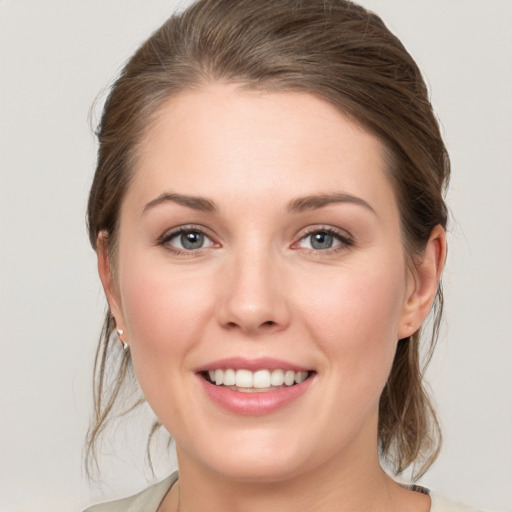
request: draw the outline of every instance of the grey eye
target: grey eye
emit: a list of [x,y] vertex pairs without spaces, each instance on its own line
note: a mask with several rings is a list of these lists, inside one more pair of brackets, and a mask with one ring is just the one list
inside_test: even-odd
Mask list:
[[202,248],[204,245],[205,239],[205,235],[199,232],[195,231],[182,232],[179,236],[179,240],[182,247],[187,250],[194,250]]
[[317,251],[325,251],[342,249],[344,247],[349,247],[353,245],[353,243],[351,239],[339,233],[326,229],[319,229],[315,231],[310,231],[307,235],[303,236],[295,246],[295,248],[299,248]]
[[311,248],[317,250],[321,250],[328,249],[333,247],[335,241],[334,236],[330,234],[325,232],[317,232],[309,235]]
[[326,231],[316,231],[305,236],[301,241],[301,246],[304,248],[316,250],[327,250],[332,248],[340,244],[340,240],[334,235]]
[[212,240],[204,233],[200,229],[185,228],[184,229],[180,229],[170,234],[163,239],[161,243],[172,249],[180,251],[195,251],[213,246],[214,244]]

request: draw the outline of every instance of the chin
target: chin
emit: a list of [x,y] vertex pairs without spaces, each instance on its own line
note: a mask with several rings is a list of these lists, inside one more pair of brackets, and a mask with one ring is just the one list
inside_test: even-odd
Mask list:
[[303,473],[307,472],[320,462],[315,454],[315,450],[307,450],[307,442],[299,442],[299,440],[283,439],[280,435],[276,438],[269,438],[259,439],[253,437],[248,443],[238,442],[232,440],[230,444],[224,444],[219,440],[218,449],[211,453],[207,460],[203,458],[203,464],[210,467],[211,471],[226,478],[234,481],[250,483],[262,483],[283,482],[294,478]]

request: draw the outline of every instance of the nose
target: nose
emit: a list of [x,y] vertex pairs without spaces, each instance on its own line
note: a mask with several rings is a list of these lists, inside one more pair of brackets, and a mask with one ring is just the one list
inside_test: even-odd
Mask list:
[[282,270],[277,263],[268,253],[257,254],[253,252],[236,257],[226,263],[227,269],[219,276],[220,280],[219,293],[216,309],[217,320],[223,328],[231,330],[238,330],[246,335],[255,336],[274,333],[286,329],[290,321],[290,311],[286,296]]

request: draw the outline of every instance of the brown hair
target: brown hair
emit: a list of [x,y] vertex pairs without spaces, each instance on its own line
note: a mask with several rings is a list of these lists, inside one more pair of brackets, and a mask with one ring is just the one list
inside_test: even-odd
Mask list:
[[[389,154],[389,174],[400,210],[404,247],[410,262],[422,252],[435,225],[447,226],[447,210],[443,198],[449,175],[449,160],[421,73],[411,56],[378,16],[347,0],[201,0],[169,19],[136,51],[114,84],[106,101],[98,132],[99,146],[97,167],[88,203],[88,225],[90,241],[95,250],[98,234],[107,233],[109,256],[115,266],[116,236],[121,203],[129,184],[138,145],[160,106],[171,96],[182,90],[215,81],[235,82],[251,89],[296,91],[312,93],[335,106],[381,139]],[[420,360],[420,331],[399,342],[391,373],[381,396],[378,431],[381,455],[398,474],[414,463],[415,477],[423,474],[437,456],[440,444],[439,426],[423,383],[423,370]],[[94,445],[109,419],[114,417],[114,406],[120,399],[122,388],[131,379],[130,352],[123,352],[113,336],[115,321],[108,309],[97,352],[94,375],[94,418],[88,435],[87,460],[94,458]],[[434,307],[432,336],[427,354],[427,363],[436,342],[442,309],[442,291],[439,285]],[[126,407],[130,409],[140,404],[140,400]],[[109,374],[111,365],[117,365],[117,370]]]

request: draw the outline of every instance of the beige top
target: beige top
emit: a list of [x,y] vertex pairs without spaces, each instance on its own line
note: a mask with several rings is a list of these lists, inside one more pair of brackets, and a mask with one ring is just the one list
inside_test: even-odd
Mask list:
[[[133,496],[107,503],[96,505],[83,512],[157,512],[160,505],[172,486],[178,480],[178,474],[176,471],[166,479],[158,483],[147,488],[141,492]],[[430,512],[478,512],[477,510],[451,501],[444,497],[427,490],[432,503]]]

